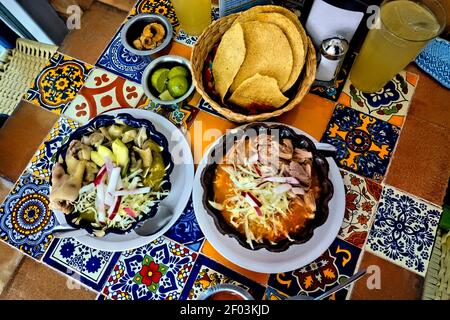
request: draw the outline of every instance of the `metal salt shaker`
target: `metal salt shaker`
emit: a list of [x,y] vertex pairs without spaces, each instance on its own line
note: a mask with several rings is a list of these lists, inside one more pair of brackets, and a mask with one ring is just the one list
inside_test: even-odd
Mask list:
[[330,38],[323,40],[320,46],[320,61],[317,69],[316,80],[323,82],[333,82],[336,78],[339,72],[343,62],[345,56],[348,50],[349,46],[348,41],[344,38],[340,36],[335,36]]

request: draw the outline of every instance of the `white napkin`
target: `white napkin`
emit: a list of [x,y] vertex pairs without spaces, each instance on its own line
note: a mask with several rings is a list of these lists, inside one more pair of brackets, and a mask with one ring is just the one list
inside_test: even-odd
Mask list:
[[363,12],[351,11],[335,7],[321,0],[315,0],[308,17],[306,24],[306,30],[312,39],[315,46],[318,47],[323,40],[336,35],[339,35],[343,37],[350,43],[358,26],[363,18],[364,14]]

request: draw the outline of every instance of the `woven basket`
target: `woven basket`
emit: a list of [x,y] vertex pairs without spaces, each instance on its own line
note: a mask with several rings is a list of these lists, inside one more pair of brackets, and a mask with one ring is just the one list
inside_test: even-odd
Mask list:
[[232,25],[240,13],[236,13],[222,18],[214,22],[202,33],[193,49],[191,56],[191,60],[194,82],[197,90],[202,96],[212,107],[216,111],[228,119],[238,123],[242,123],[258,121],[262,121],[279,116],[297,106],[308,92],[315,79],[316,71],[316,57],[315,50],[310,39],[306,35],[303,29],[301,35],[305,44],[307,44],[307,53],[304,67],[301,76],[301,81],[294,85],[298,86],[295,96],[283,107],[273,111],[254,115],[246,115],[232,111],[212,98],[207,92],[203,83],[203,71],[204,63],[208,55],[215,45],[219,43],[223,35]]

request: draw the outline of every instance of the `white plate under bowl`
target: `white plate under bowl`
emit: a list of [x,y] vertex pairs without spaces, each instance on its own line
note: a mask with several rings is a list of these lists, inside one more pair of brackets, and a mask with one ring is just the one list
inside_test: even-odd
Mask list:
[[[200,227],[206,238],[217,251],[230,261],[242,267],[256,272],[267,273],[277,273],[290,271],[304,266],[312,262],[325,252],[336,238],[343,221],[345,210],[345,194],[343,181],[338,168],[336,164],[332,158],[327,158],[329,165],[329,177],[334,188],[333,196],[329,203],[329,214],[325,223],[321,226],[315,229],[312,238],[303,244],[296,244],[292,245],[286,250],[282,252],[271,252],[265,249],[255,250],[248,249],[239,244],[236,239],[223,234],[218,231],[213,219],[205,210],[202,199],[204,191],[200,180],[201,174],[205,167],[208,156],[214,147],[223,140],[220,138],[209,147],[200,163],[199,163],[195,177],[193,189],[193,204],[195,213]],[[318,141],[306,133],[296,128],[291,127],[295,132],[306,136],[316,143]],[[265,122],[268,124],[274,124],[285,125],[280,123],[275,123]]]
[[[126,113],[138,119],[144,119],[149,120],[153,124],[157,131],[164,135],[168,139],[169,151],[172,155],[172,159],[174,162],[174,168],[170,176],[171,188],[169,195],[160,203],[168,207],[173,208],[173,216],[169,223],[158,232],[152,236],[144,237],[139,236],[133,230],[129,233],[121,235],[111,233],[101,238],[88,235],[76,238],[78,241],[85,245],[99,250],[108,251],[121,251],[134,249],[147,244],[164,234],[172,227],[179,218],[184,210],[189,200],[191,193],[194,176],[194,170],[192,154],[190,147],[181,131],[173,124],[163,117],[153,112],[145,110],[128,108],[123,108],[103,113],[106,115],[117,115],[121,113]],[[67,224],[62,212],[55,212],[56,218],[60,224]],[[175,155],[181,157],[183,161],[176,161]]]

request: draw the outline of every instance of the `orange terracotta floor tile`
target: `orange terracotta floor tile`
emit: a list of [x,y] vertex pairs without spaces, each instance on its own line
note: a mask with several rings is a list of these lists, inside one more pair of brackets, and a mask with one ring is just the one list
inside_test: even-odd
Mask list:
[[200,111],[195,120],[188,131],[188,141],[190,141],[191,149],[193,153],[194,159],[194,163],[198,164],[202,157],[208,146],[215,141],[229,129],[236,127],[237,125],[231,122],[210,114],[204,111]]
[[81,29],[73,31],[69,33],[60,47],[59,51],[65,54],[94,65],[97,60],[127,16],[127,12],[119,10],[103,3],[95,2],[84,14],[81,19]]
[[96,293],[86,289],[64,276],[44,265],[26,256],[23,260],[14,277],[0,296],[0,300],[4,299],[29,300],[79,300],[92,300],[96,298]]
[[411,64],[406,70],[417,73],[420,73],[420,77],[409,111],[408,116],[415,116],[422,119],[444,127],[450,130],[450,110],[449,106],[450,96],[450,91],[441,85],[435,80],[425,73],[418,71],[419,69],[415,66]]
[[41,143],[44,139],[58,118],[58,115],[31,104],[25,101],[22,101],[0,131],[0,175],[12,181],[16,181]]
[[254,272],[250,270],[241,267],[233,263],[224,257],[218,252],[215,249],[209,242],[210,241],[205,240],[201,251],[208,257],[221,263],[229,268],[242,274],[248,278],[264,285],[267,285],[268,281],[270,275],[268,274]]
[[[351,300],[414,300],[421,299],[423,284],[423,278],[416,274],[389,262],[369,253],[366,252],[362,259],[359,269],[368,269],[368,274],[355,284],[351,296]],[[379,275],[377,280],[377,275]]]
[[1,242],[0,243],[0,295],[14,274],[15,271],[23,256],[23,254],[9,246]]
[[448,129],[423,120],[412,115],[408,115],[400,136],[399,141],[387,174],[386,183],[400,189],[441,206],[450,174],[450,154],[447,148],[450,144],[450,133]]
[[334,102],[312,94],[308,94],[297,107],[290,111],[273,120],[268,120],[289,124],[302,130],[309,134],[318,140],[320,140],[327,127],[327,125],[330,119],[334,109]]

